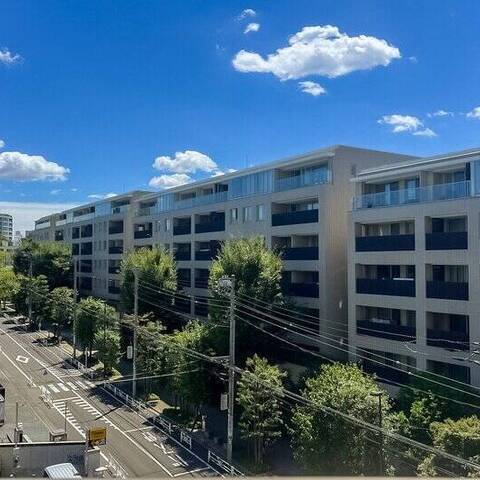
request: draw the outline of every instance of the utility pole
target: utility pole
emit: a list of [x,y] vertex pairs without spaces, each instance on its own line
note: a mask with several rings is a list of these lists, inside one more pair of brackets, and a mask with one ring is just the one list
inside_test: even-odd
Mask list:
[[378,398],[378,422],[380,430],[379,433],[380,452],[379,453],[379,476],[385,476],[384,453],[384,437],[382,429],[383,427],[382,399],[383,395],[383,391],[378,391],[370,394]]
[[29,322],[31,325],[32,319],[32,288],[33,272],[33,268],[32,257],[30,253],[29,260],[29,279],[30,281],[28,297],[28,316]]
[[105,363],[107,355],[106,348],[106,341],[107,321],[107,311],[106,313],[107,308],[107,304],[108,303],[104,302],[104,316],[103,341],[104,345],[103,372],[103,376],[105,381],[106,375],[106,363]]
[[77,289],[77,261],[75,258],[73,261],[73,298],[74,302],[73,313],[73,359],[76,360],[77,356],[76,333],[77,309],[77,294],[78,296]]
[[234,414],[235,392],[235,278],[226,278],[221,280],[220,287],[228,287],[230,300],[229,315],[229,322],[230,326],[229,331],[229,381],[228,402],[227,445],[227,460],[230,464],[232,461],[234,425]]
[[136,370],[137,348],[137,338],[138,316],[138,290],[139,286],[138,273],[138,269],[134,267],[133,271],[134,277],[134,315],[133,338],[133,361],[132,384],[132,396],[134,400],[136,397],[136,381],[137,374]]
[[68,405],[68,401],[65,401],[64,408],[64,428],[65,436],[67,433],[67,421]]

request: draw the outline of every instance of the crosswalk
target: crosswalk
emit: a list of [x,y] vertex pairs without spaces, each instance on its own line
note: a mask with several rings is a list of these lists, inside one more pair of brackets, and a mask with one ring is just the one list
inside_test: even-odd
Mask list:
[[62,416],[66,417],[68,422],[82,435],[85,436],[85,429],[78,421],[73,414],[72,411],[73,406],[77,407],[85,411],[95,418],[96,421],[101,421],[110,427],[118,430],[118,427],[114,424],[101,412],[84,399],[80,397],[76,398],[71,398],[67,400],[63,399],[57,399],[52,402],[54,407]]
[[82,390],[88,390],[95,387],[95,384],[90,381],[84,379],[82,380],[69,381],[65,382],[51,383],[46,384],[43,386],[53,393],[56,394],[63,392],[75,391]]
[[47,366],[46,363],[44,366],[48,371],[50,373],[56,377],[58,378],[73,377],[78,377],[83,375],[83,373],[75,368],[74,367],[68,368],[59,368]]

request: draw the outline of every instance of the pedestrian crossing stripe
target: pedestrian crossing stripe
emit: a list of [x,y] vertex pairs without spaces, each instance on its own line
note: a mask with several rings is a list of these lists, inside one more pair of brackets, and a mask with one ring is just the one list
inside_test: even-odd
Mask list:
[[53,384],[48,384],[47,386],[55,393],[59,393],[61,391]]
[[65,382],[67,383],[59,382],[55,384],[51,383],[46,385],[53,393],[60,393],[61,391],[65,392],[78,390],[79,388],[83,390],[87,390],[95,386],[92,382],[86,382],[84,383],[78,380],[73,382]]

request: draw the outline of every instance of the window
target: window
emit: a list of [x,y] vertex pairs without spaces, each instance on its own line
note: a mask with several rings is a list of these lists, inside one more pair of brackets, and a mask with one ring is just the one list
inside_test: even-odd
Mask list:
[[262,204],[256,206],[256,217],[257,221],[263,221],[265,218],[265,206]]
[[253,206],[243,207],[243,221],[246,222],[251,222],[253,219]]
[[231,208],[230,211],[230,223],[237,223],[238,221],[238,208]]
[[165,231],[170,231],[171,226],[171,222],[170,218],[166,218],[165,221]]

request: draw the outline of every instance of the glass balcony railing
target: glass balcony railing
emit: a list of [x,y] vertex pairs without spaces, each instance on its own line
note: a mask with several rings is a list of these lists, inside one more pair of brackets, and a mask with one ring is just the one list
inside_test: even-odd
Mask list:
[[443,232],[427,233],[425,239],[425,246],[426,250],[459,250],[468,249],[468,234],[465,230],[464,232]]
[[470,180],[461,182],[432,185],[422,187],[370,194],[366,194],[354,197],[353,206],[354,210],[370,208],[390,207],[415,203],[426,203],[430,202],[465,198],[471,195]]
[[130,206],[131,205],[125,204],[127,205],[116,206],[111,208],[111,214],[116,214],[123,213],[127,212]]
[[465,332],[448,331],[444,331],[435,329],[427,329],[427,345],[437,347],[454,350],[470,350],[470,343],[469,334]]
[[395,279],[379,279],[357,278],[356,283],[356,292],[359,294],[384,295],[399,296],[415,297],[415,290],[416,286],[415,279],[411,278]]
[[369,236],[356,237],[355,242],[357,252],[371,252],[394,251],[410,251],[415,250],[415,235],[404,234],[400,235]]
[[315,175],[300,175],[276,179],[274,183],[274,188],[275,192],[283,191],[293,189],[316,185],[325,184],[330,182],[330,172],[326,167],[324,170],[320,171]]
[[364,335],[392,340],[402,341],[402,342],[415,340],[416,333],[416,329],[414,326],[400,325],[395,324],[388,321],[374,320],[357,320],[357,334]]
[[452,300],[469,300],[469,286],[468,282],[456,282],[434,281],[426,281],[426,297],[430,298]]

